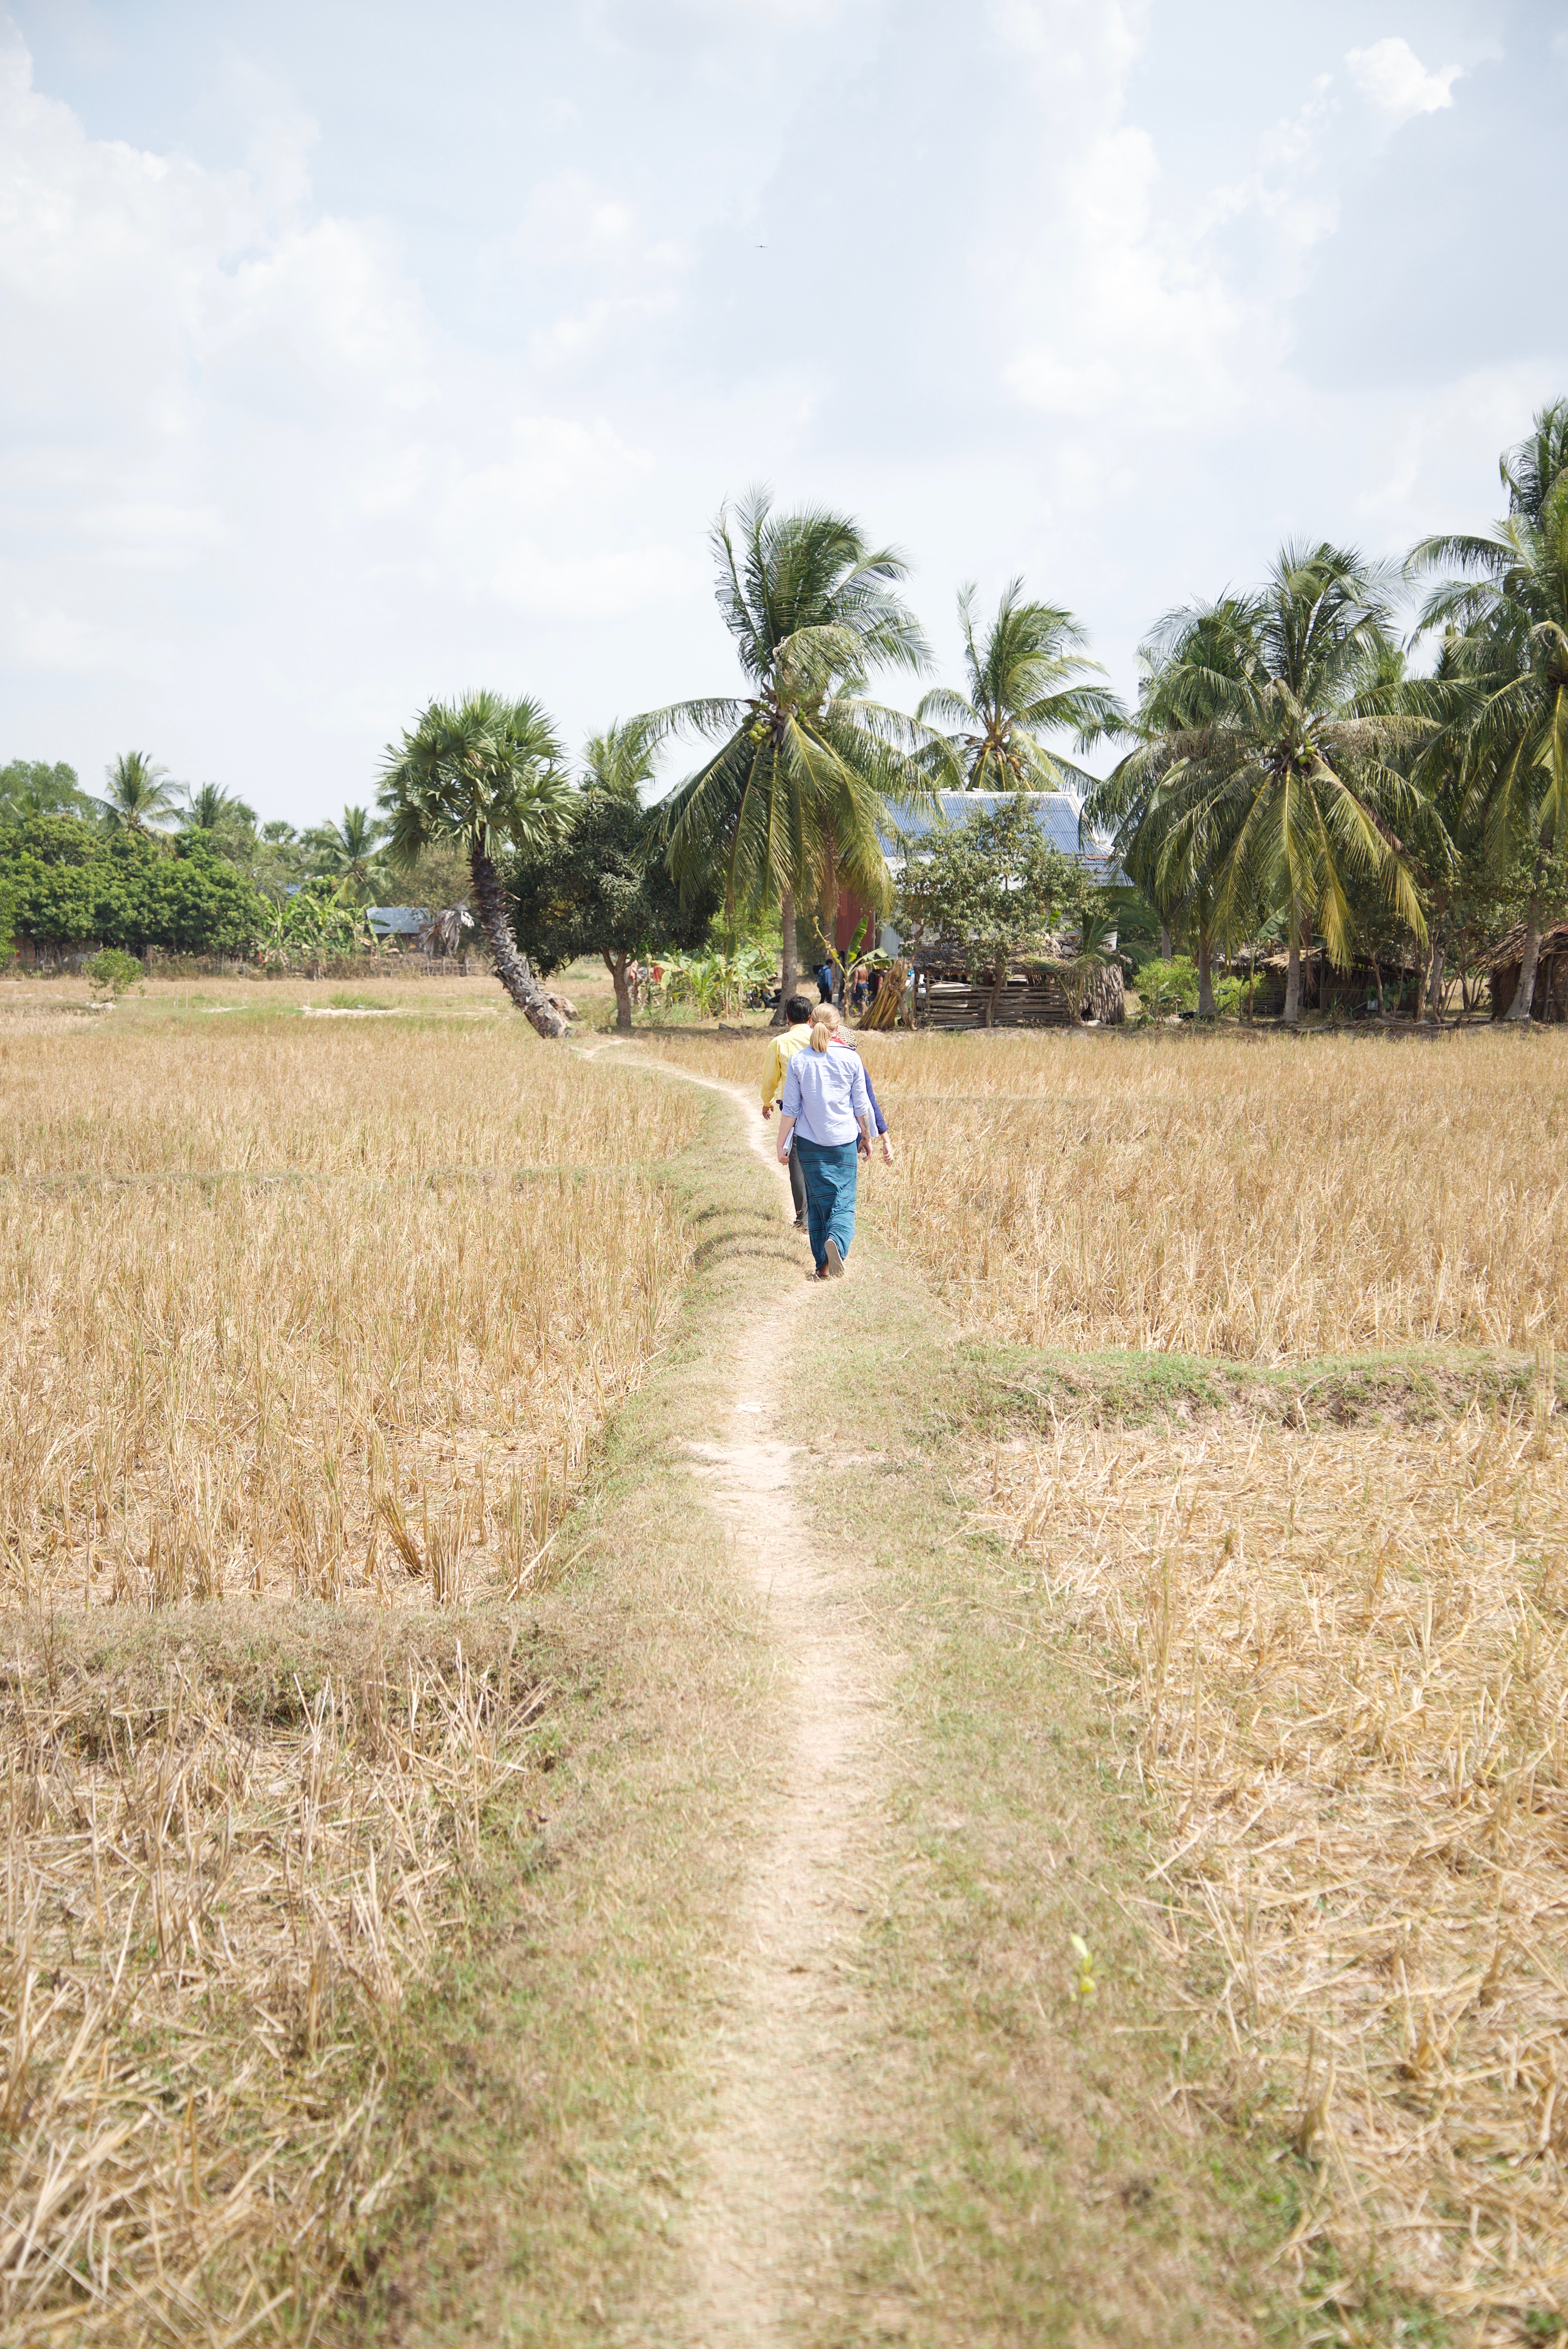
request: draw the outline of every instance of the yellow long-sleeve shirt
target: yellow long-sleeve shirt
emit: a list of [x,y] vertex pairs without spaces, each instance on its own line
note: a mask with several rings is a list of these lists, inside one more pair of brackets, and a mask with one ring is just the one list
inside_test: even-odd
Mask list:
[[796,1052],[809,1044],[810,1028],[802,1024],[789,1028],[772,1040],[765,1069],[761,1094],[762,1106],[767,1107],[776,1102],[781,1094],[785,1073],[789,1061]]

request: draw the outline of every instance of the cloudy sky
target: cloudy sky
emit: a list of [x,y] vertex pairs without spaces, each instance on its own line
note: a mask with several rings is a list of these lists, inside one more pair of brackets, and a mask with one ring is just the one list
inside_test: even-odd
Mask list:
[[971,576],[991,594],[1012,574],[1080,614],[1116,683],[1130,689],[1140,634],[1171,603],[1255,576],[1284,534],[1331,535],[1390,554],[1430,526],[1483,523],[1498,506],[1496,456],[1544,398],[1568,391],[1568,338],[1554,259],[1568,67],[1566,0],[0,0],[0,756],[70,760],[89,785],[129,745],[298,822],[371,795],[379,749],[428,697],[482,683],[542,697],[573,742],[614,715],[733,682],[704,534],[720,499],[763,480],[783,499],[841,504],[912,558],[912,598],[950,667],[954,587]]

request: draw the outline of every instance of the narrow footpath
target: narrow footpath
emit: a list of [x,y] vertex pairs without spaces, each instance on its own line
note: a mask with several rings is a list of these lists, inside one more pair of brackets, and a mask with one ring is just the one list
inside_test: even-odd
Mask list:
[[[797,1505],[790,1487],[795,1448],[781,1438],[779,1397],[789,1387],[799,1317],[829,1300],[807,1277],[810,1258],[801,1244],[801,1277],[755,1327],[754,1341],[737,1361],[729,1427],[721,1441],[691,1443],[693,1459],[733,1543],[736,1566],[760,1599],[775,1649],[777,1731],[772,1770],[758,1788],[753,1851],[736,1923],[732,1979],[724,1988],[718,2090],[704,2150],[705,2183],[686,2215],[686,2301],[669,2313],[658,2337],[675,2349],[739,2349],[791,2339],[808,2313],[799,2305],[808,2273],[830,2246],[840,2150],[855,2106],[853,2068],[875,2031],[852,1964],[885,1778],[890,1664],[867,1627],[846,1547],[826,1545]],[[734,1099],[752,1146],[777,1181],[781,1218],[792,1216],[788,1179],[754,1100],[741,1090],[658,1063],[672,1075],[713,1087]]]

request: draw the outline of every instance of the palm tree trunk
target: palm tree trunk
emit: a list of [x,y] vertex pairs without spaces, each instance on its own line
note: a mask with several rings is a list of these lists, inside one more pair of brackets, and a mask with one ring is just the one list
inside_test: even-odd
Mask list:
[[1433,928],[1429,960],[1422,983],[1420,998],[1417,1009],[1417,1020],[1440,1024],[1441,1017],[1443,977],[1446,959],[1446,924]]
[[1197,938],[1199,989],[1197,1010],[1200,1018],[1212,1019],[1216,1016],[1212,977],[1212,938],[1205,926],[1200,925]]
[[1172,934],[1168,924],[1162,918],[1160,936],[1160,955],[1161,959],[1169,961],[1172,957],[1173,947]]
[[1289,935],[1287,958],[1287,975],[1284,1018],[1285,1025],[1299,1025],[1302,979],[1300,930],[1293,909]]
[[777,1015],[771,1025],[782,1028],[788,1023],[784,1007],[785,1001],[798,991],[799,980],[799,948],[796,922],[795,895],[791,887],[781,892],[780,905],[781,945],[781,976],[780,1000]]
[[633,1026],[631,993],[627,975],[627,968],[630,957],[627,953],[614,955],[604,951],[603,957],[613,981],[616,1004],[616,1027],[618,1032],[630,1033]]
[[476,842],[470,848],[470,866],[475,910],[491,949],[498,976],[510,997],[542,1037],[558,1038],[568,1033],[568,1022],[549,1000],[548,995],[516,947],[507,917],[504,895],[493,861]]
[[1005,958],[999,958],[994,973],[992,985],[985,1007],[985,1027],[989,1030],[995,1028],[996,1006],[1010,974],[1010,963]]
[[1538,856],[1532,894],[1527,906],[1524,945],[1519,982],[1513,1002],[1506,1017],[1508,1022],[1530,1023],[1540,949],[1542,905],[1540,890],[1542,859]]
[[828,947],[827,959],[832,967],[835,995],[841,994],[841,973],[837,959],[836,930],[840,895],[836,859],[836,844],[830,831],[824,844],[824,859],[820,893],[820,926]]

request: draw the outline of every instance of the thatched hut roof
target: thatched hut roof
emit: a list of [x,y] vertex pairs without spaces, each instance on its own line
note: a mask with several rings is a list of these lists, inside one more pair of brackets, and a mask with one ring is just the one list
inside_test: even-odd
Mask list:
[[[1477,968],[1491,973],[1511,968],[1517,968],[1522,965],[1527,924],[1522,920],[1516,923],[1477,958]],[[1542,957],[1568,950],[1568,919],[1543,927],[1541,935],[1540,948]]]

